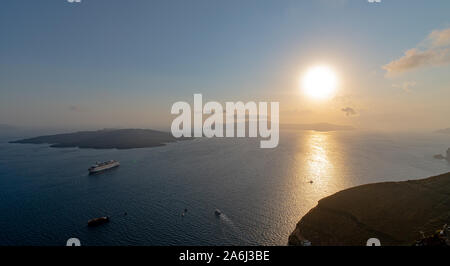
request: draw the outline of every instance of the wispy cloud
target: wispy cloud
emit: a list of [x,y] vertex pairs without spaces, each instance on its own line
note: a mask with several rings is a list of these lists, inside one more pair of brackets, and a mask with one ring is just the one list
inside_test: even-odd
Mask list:
[[409,93],[412,92],[411,89],[412,88],[416,86],[418,84],[414,81],[405,81],[405,82],[398,84],[392,84],[392,87],[402,89],[404,91]]
[[449,46],[450,44],[450,28],[442,30],[436,30],[431,33],[428,37],[428,39],[433,47],[442,47]]
[[80,112],[85,111],[85,108],[82,107],[78,105],[70,105],[69,107],[68,105],[68,110],[74,112]]
[[347,108],[342,108],[341,111],[342,111],[347,115],[345,116],[350,116],[355,115],[358,113],[355,111],[356,110],[350,107],[345,107]]
[[436,30],[430,33],[426,39],[421,44],[422,48],[415,48],[407,50],[402,57],[387,64],[382,67],[385,70],[390,74],[399,73],[423,67],[436,66],[440,66],[450,64],[450,28],[442,30]]

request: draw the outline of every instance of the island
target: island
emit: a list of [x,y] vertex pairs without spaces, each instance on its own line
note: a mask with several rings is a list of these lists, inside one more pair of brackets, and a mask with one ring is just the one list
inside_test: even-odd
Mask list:
[[174,138],[171,133],[147,129],[103,129],[105,130],[91,131],[84,131],[72,133],[49,135],[13,141],[9,143],[34,144],[50,144],[51,147],[59,148],[76,147],[81,148],[104,149],[123,149],[144,148],[160,146],[179,140],[185,140],[189,138]]
[[309,211],[298,223],[295,229],[289,237],[288,245],[302,245],[306,243],[319,246],[359,246],[366,245],[368,238],[378,238],[382,245],[412,245],[424,236],[432,235],[446,224],[450,226],[450,172],[445,174],[424,179],[399,182],[388,182],[364,185],[344,190],[328,197],[321,199],[316,207]]
[[445,134],[450,134],[450,128],[445,128],[447,129],[440,129],[435,131],[436,133]]
[[338,125],[327,123],[315,123],[311,124],[281,124],[280,127],[281,129],[294,130],[312,130],[321,132],[336,131],[350,130],[354,130],[354,127],[346,125]]

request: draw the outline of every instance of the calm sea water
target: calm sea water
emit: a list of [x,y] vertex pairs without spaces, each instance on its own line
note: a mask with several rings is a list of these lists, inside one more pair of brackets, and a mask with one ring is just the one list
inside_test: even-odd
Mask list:
[[[282,133],[279,147],[275,149],[260,149],[258,139],[200,139],[171,144],[163,147],[127,150],[97,150],[72,148],[56,149],[43,145],[21,144],[7,144],[6,140],[0,141],[0,245],[64,245],[68,238],[77,237],[86,245],[285,245],[289,235],[300,218],[322,198],[345,188],[368,183],[422,178],[450,171],[450,163],[431,158],[435,154],[444,152],[450,145],[450,136],[434,134],[383,134],[352,132],[327,132],[298,131]],[[87,175],[87,169],[93,162],[114,159],[121,161],[120,167],[100,175],[92,176]],[[112,222],[96,228],[88,228],[86,224],[88,219],[110,214]],[[213,214],[216,207],[224,213],[220,219]],[[184,218],[180,215],[186,207],[188,211]]]

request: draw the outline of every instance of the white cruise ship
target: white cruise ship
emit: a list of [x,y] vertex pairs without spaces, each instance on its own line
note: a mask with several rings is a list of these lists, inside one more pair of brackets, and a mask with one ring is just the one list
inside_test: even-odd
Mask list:
[[94,174],[102,172],[106,170],[114,168],[119,166],[120,164],[119,162],[114,160],[110,160],[110,161],[103,162],[101,163],[97,162],[95,165],[91,166],[88,170],[90,174]]

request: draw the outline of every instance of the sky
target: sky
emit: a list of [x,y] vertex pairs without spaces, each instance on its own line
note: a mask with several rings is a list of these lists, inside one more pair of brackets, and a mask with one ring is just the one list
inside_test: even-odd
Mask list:
[[[202,93],[205,101],[280,101],[280,122],[285,123],[310,123],[325,122],[350,125],[363,129],[394,130],[431,130],[450,127],[450,0],[383,0],[379,3],[370,3],[366,0],[318,0],[314,1],[260,0],[160,0],[83,0],[79,3],[70,3],[66,0],[3,0],[0,9],[0,124],[40,128],[93,129],[115,127],[133,127],[163,129],[169,128],[173,117],[170,113],[171,105],[179,100],[193,103],[193,93]],[[307,97],[301,90],[300,80],[304,72],[318,64],[328,65],[335,71],[339,81],[336,93],[331,99],[318,101]]]

